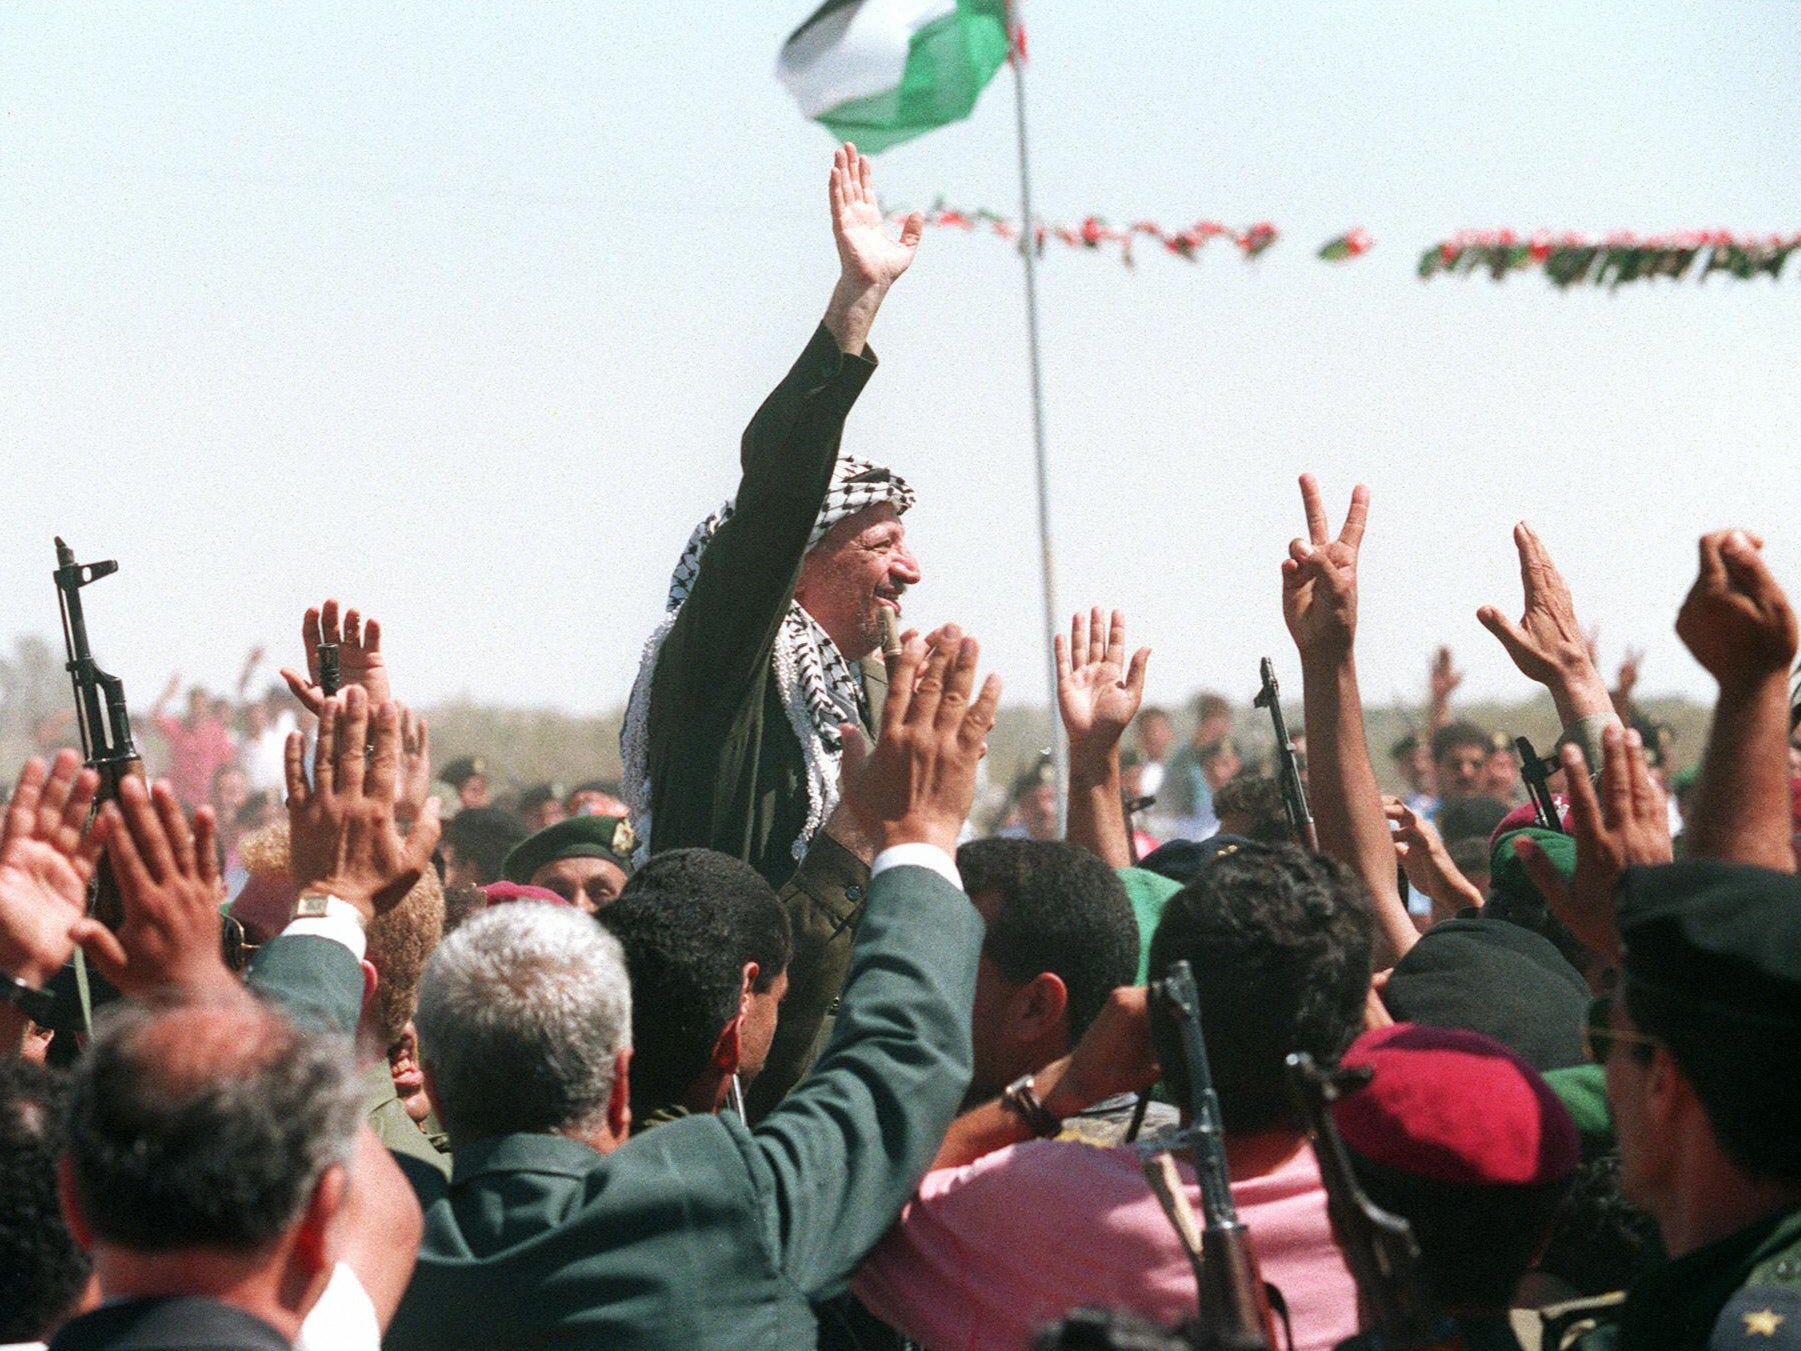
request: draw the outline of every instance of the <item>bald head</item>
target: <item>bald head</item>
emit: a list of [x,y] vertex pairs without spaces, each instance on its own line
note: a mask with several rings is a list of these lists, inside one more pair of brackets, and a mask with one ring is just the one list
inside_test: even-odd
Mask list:
[[129,1003],[108,1019],[71,1080],[67,1145],[70,1175],[84,1224],[100,1242],[139,1252],[167,1252],[190,1247],[249,1252],[260,1249],[300,1219],[327,1168],[349,1161],[358,1117],[358,1093],[345,1043],[302,1033],[278,1013],[245,995],[222,1003],[153,1007]]

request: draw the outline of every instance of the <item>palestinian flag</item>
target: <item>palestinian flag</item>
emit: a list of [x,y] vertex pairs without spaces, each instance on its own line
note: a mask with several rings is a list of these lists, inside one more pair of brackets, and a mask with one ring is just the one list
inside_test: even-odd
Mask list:
[[837,140],[853,140],[860,149],[871,154],[968,115],[985,85],[1008,56],[1006,0],[828,0],[785,41],[776,72],[807,116],[824,124]]

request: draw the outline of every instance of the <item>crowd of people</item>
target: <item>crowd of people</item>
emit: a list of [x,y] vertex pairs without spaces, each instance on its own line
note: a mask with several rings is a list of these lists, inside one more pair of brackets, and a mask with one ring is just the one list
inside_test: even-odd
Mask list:
[[[373,619],[328,601],[302,619],[304,662],[273,695],[233,711],[196,692],[183,719],[155,714],[169,773],[108,783],[72,749],[19,771],[0,839],[0,1343],[80,1348],[1029,1347],[1668,1349],[1794,1345],[1801,1330],[1801,907],[1791,743],[1797,618],[1747,531],[1708,533],[1676,629],[1720,691],[1702,763],[1672,815],[1655,730],[1632,706],[1631,671],[1610,691],[1546,544],[1520,524],[1521,607],[1479,611],[1525,680],[1549,693],[1563,731],[1554,754],[1522,769],[1511,743],[1454,716],[1451,655],[1435,660],[1421,730],[1391,749],[1406,793],[1382,794],[1366,736],[1356,624],[1371,495],[1358,486],[1336,531],[1317,482],[1301,476],[1302,534],[1271,546],[1271,588],[1299,657],[1292,778],[1236,742],[1234,705],[1203,695],[1188,742],[1142,697],[1149,660],[1116,610],[1081,611],[1055,643],[1066,780],[1029,765],[1005,823],[970,824],[1001,687],[961,628],[905,629],[901,611],[925,572],[905,540],[914,491],[892,470],[842,453],[844,422],[877,365],[867,339],[885,295],[915,259],[921,222],[886,228],[865,160],[847,145],[834,158],[828,197],[841,274],[820,327],[745,430],[739,487],[684,548],[627,707],[619,785],[541,786],[499,806],[479,758],[437,764]],[[322,684],[320,646],[336,649],[341,689]]]

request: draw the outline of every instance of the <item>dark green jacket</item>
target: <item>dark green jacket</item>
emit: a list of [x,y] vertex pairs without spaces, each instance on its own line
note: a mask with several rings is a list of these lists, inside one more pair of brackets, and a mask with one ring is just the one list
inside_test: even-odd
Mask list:
[[[872,881],[833,1038],[810,1077],[753,1131],[731,1115],[693,1117],[663,1124],[604,1156],[561,1136],[515,1135],[481,1140],[456,1151],[450,1184],[409,1167],[427,1210],[419,1268],[386,1337],[389,1349],[589,1347],[601,1348],[811,1347],[816,1333],[809,1302],[837,1293],[913,1191],[957,1109],[971,1073],[969,1018],[982,925],[964,895],[929,869],[901,866]],[[332,950],[315,956],[356,971],[347,951],[323,940],[296,939],[270,943],[256,975],[264,989],[296,965],[276,949],[293,942]],[[344,987],[354,1005],[360,980]]]
[[1665,1264],[1635,1284],[1618,1310],[1617,1321],[1605,1322],[1577,1342],[1582,1351],[1700,1351],[1711,1346],[1719,1351],[1792,1346],[1801,1324],[1801,1210],[1759,1223]]
[[783,381],[766,399],[743,434],[742,473],[732,518],[719,528],[700,560],[697,577],[661,650],[653,676],[647,729],[652,851],[705,846],[746,860],[779,889],[797,869],[791,846],[804,829],[808,805],[804,760],[771,671],[771,657],[839,451],[844,420],[876,364],[872,353],[847,357],[822,325]]

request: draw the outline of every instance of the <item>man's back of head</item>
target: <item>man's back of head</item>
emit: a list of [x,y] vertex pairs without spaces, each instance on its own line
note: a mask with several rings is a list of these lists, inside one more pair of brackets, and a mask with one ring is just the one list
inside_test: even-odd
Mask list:
[[0,1344],[45,1340],[53,1326],[71,1313],[88,1278],[89,1261],[74,1242],[57,1208],[55,1175],[56,1159],[62,1147],[62,1113],[66,1085],[60,1074],[20,1059],[0,1060]]
[[430,957],[421,983],[416,1025],[429,1091],[456,1148],[485,1137],[524,1132],[560,1132],[595,1143],[625,1122],[608,1125],[622,1058],[631,1046],[631,992],[618,942],[586,915],[567,906],[522,902],[485,910],[457,928]]
[[292,1340],[330,1278],[336,1259],[359,1116],[359,1093],[346,1040],[304,1034],[281,1014],[238,992],[217,1001],[169,1005],[123,1004],[108,1016],[87,1055],[71,1076],[61,1197],[71,1234],[92,1252],[105,1305],[62,1333],[75,1344],[108,1345],[143,1318],[157,1336],[231,1336],[224,1344],[263,1345],[271,1338]]
[[653,1114],[679,1107],[700,1111],[712,1110],[717,1089],[735,1073],[753,1079],[766,1058],[792,946],[787,914],[767,881],[745,862],[713,850],[693,848],[660,852],[639,869],[600,920],[622,945],[633,992],[633,1046],[632,1089],[634,1125],[648,1125]]
[[1047,973],[1057,978],[1065,995],[1061,1019],[1032,1046],[1019,1046],[1007,1053],[1003,1028],[975,1028],[976,1064],[971,1096],[990,1096],[1015,1077],[1067,1052],[1094,1021],[1113,988],[1134,983],[1140,945],[1134,913],[1119,877],[1090,851],[1062,842],[995,838],[971,842],[959,848],[956,861],[966,889],[987,923],[976,1001],[977,1020],[1001,1017],[1005,992],[991,986],[1020,990]]
[[[1294,1051],[1307,1051],[1322,1063],[1336,1060],[1360,1030],[1371,970],[1370,907],[1361,885],[1343,865],[1292,846],[1245,843],[1217,856],[1167,903],[1150,948],[1151,978],[1162,978],[1175,960],[1189,960],[1198,988],[1201,1019],[1224,1125],[1231,1134],[1297,1127],[1285,1079],[1284,1059]],[[1168,1084],[1182,1102],[1188,1100],[1183,1054],[1172,1023],[1154,1018],[1153,1032]]]

